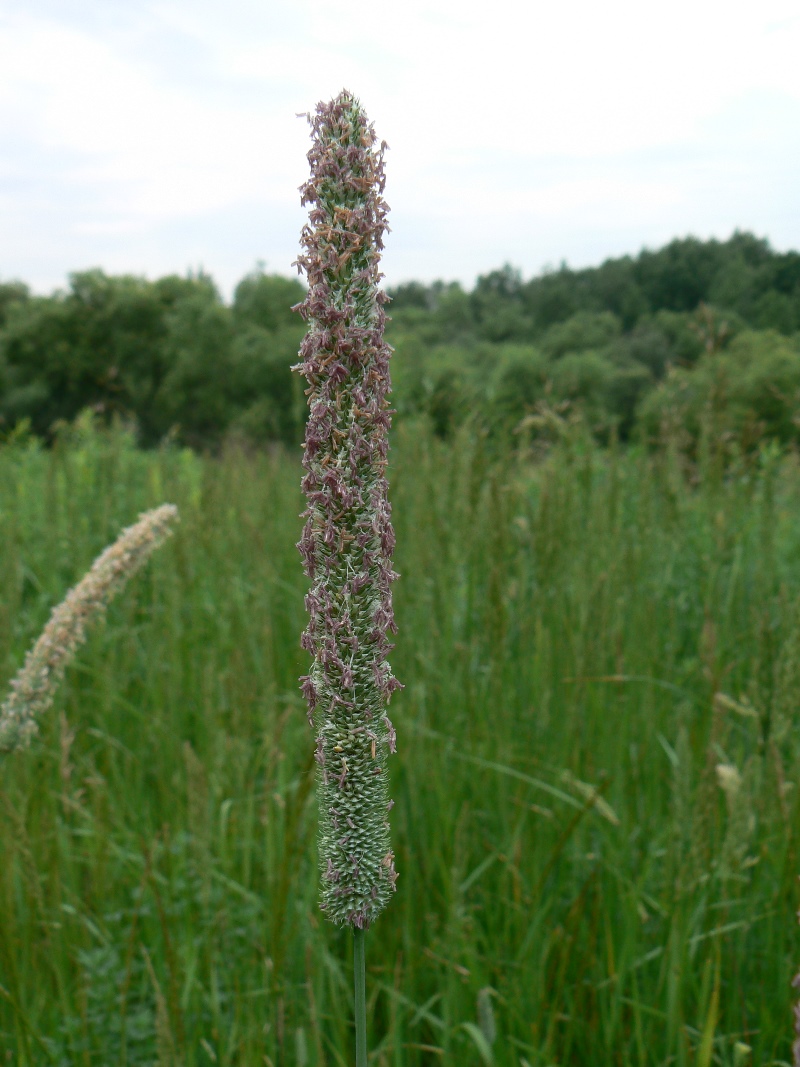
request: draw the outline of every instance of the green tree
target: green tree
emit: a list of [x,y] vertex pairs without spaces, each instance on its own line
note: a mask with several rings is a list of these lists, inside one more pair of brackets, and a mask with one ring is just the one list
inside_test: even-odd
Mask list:
[[724,247],[714,240],[705,242],[693,237],[671,241],[665,248],[655,252],[643,251],[637,258],[634,265],[634,276],[652,311],[663,309],[681,312],[693,311],[700,302],[708,302],[712,283],[725,258]]
[[581,310],[565,321],[552,326],[540,337],[539,344],[543,352],[551,359],[559,359],[565,355],[603,348],[621,336],[621,321],[612,313],[607,311],[596,313]]
[[303,334],[302,321],[292,308],[304,299],[306,292],[304,285],[298,280],[264,272],[260,267],[241,280],[235,290],[232,310],[237,326],[245,323],[258,326],[267,331],[276,331],[288,327],[299,331],[299,337]]
[[11,282],[0,283],[0,329],[4,325],[7,318],[8,310],[13,304],[23,303],[30,298],[30,292],[28,286],[21,282],[17,281],[9,281]]
[[742,331],[725,350],[704,352],[694,368],[674,368],[661,385],[642,400],[639,423],[650,442],[661,442],[665,433],[679,441],[686,451],[695,452],[703,433],[711,433],[734,449],[748,451],[763,440],[777,440],[784,444],[800,440],[800,342],[771,331]]
[[306,289],[298,280],[266,274],[259,268],[244,278],[236,288],[232,308],[234,332],[231,349],[230,396],[236,412],[230,427],[253,443],[275,440],[291,443],[301,441],[305,417],[305,404],[299,378],[291,372],[305,328],[300,316],[291,309],[305,298]]
[[0,409],[7,425],[28,417],[36,434],[49,435],[56,421],[74,419],[81,410],[88,407],[107,417],[117,414],[138,419],[142,440],[151,444],[161,430],[153,417],[155,400],[169,367],[165,347],[167,313],[188,294],[208,289],[210,282],[205,278],[189,279],[167,278],[155,283],[133,276],[109,277],[98,269],[70,275],[69,290],[49,296],[14,300],[7,305],[6,320],[0,333],[0,352],[7,369]]
[[201,450],[212,449],[218,445],[235,413],[234,397],[236,385],[234,380],[232,350],[234,332],[231,311],[223,303],[216,289],[209,283],[176,303],[166,317],[167,330],[163,350],[168,369],[155,398],[155,417],[161,432],[173,431],[184,443]]
[[479,277],[471,297],[471,305],[479,336],[483,339],[498,342],[520,340],[530,340],[534,332],[533,320],[526,310],[522,297],[523,284],[520,272],[506,263],[503,268]]

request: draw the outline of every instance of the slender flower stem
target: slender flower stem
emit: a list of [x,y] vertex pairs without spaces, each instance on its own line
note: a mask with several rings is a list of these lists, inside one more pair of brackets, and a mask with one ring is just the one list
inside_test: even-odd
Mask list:
[[384,142],[378,147],[375,132],[358,100],[344,90],[333,101],[319,104],[312,124],[311,177],[301,188],[303,203],[311,205],[296,266],[308,276],[308,295],[296,308],[309,325],[295,369],[306,377],[309,414],[304,447],[302,487],[308,502],[299,549],[312,586],[305,600],[310,620],[300,642],[313,658],[309,674],[301,679],[311,724],[315,727],[320,825],[321,907],[331,921],[354,928],[356,1067],[367,1067],[364,936],[396,889],[397,874],[390,840],[387,756],[396,750],[396,733],[386,711],[389,698],[400,686],[387,662],[395,627],[390,584],[398,577],[391,564],[394,541],[387,481],[391,347],[384,340],[386,294],[381,290],[379,265],[388,208],[382,197]]
[[354,926],[354,1007],[356,1050],[356,1067],[367,1067],[366,1016],[365,975],[365,930]]

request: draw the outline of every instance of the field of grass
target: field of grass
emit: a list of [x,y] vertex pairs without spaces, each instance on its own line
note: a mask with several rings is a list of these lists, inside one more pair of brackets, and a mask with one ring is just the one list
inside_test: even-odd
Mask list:
[[[399,893],[366,940],[371,1062],[378,1066],[759,1065],[791,1062],[791,977],[800,965],[800,931],[795,924],[800,868],[800,464],[771,452],[721,474],[710,459],[689,473],[670,457],[598,450],[577,437],[538,462],[499,451],[476,434],[444,444],[408,423],[394,435],[391,487],[397,538],[395,673],[406,686],[391,703],[400,749],[391,766]],[[209,461],[175,449],[141,454],[119,433],[61,442],[51,454],[14,444],[0,451],[0,676],[9,680],[53,607],[107,543],[145,508],[170,500],[181,508],[181,528],[113,606],[76,661],[32,748],[0,762],[0,1064],[74,1067],[351,1064],[351,936],[325,922],[317,909],[312,740],[296,681],[308,663],[299,646],[306,583],[294,545],[301,527],[298,456],[231,453]]]

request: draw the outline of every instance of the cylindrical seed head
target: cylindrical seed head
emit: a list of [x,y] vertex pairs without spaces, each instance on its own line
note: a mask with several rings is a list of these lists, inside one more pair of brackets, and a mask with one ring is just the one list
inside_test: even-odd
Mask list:
[[305,440],[303,488],[309,501],[299,549],[312,586],[305,600],[310,619],[301,644],[314,656],[310,672],[301,683],[316,730],[323,910],[332,921],[365,929],[378,915],[395,889],[396,875],[389,834],[386,757],[395,750],[395,733],[385,709],[392,692],[400,687],[386,661],[395,629],[391,591],[394,538],[386,477],[389,426],[390,350],[383,337],[385,318],[379,261],[388,208],[383,199],[385,143],[377,147],[374,131],[358,101],[346,91],[308,117],[312,128],[311,177],[301,188],[303,204],[310,204],[309,223],[303,230],[298,265],[310,282],[307,297],[297,308],[309,325],[296,368],[308,379],[309,416]]
[[141,515],[137,523],[123,530],[118,539],[96,559],[89,571],[54,610],[41,635],[28,653],[24,664],[11,683],[11,692],[0,708],[0,753],[26,747],[38,730],[37,719],[52,703],[55,691],[76,651],[85,640],[88,626],[97,616],[102,615],[111,600],[157,548],[169,537],[179,512],[174,505],[166,504]]

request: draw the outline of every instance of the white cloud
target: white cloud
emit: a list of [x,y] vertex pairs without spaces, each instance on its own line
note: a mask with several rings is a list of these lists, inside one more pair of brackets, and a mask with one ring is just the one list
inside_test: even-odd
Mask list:
[[282,133],[280,118],[267,114],[255,129],[252,116],[170,85],[159,84],[144,65],[118,57],[107,44],[78,31],[51,24],[25,26],[13,36],[0,33],[0,51],[12,57],[0,75],[0,100],[12,126],[23,128],[42,149],[68,151],[71,161],[64,166],[61,179],[95,188],[99,206],[151,219],[210,211],[246,198],[279,192],[278,178],[292,180],[285,172],[276,175],[270,146]]
[[[87,260],[153,262],[149,270],[182,269],[199,248],[208,269],[244,272],[259,252],[273,262],[289,262],[302,218],[295,189],[306,173],[307,128],[295,115],[346,86],[359,94],[390,146],[389,187],[395,233],[387,251],[386,272],[467,277],[459,225],[471,227],[479,271],[511,258],[531,269],[562,254],[548,247],[537,256],[522,241],[544,240],[579,249],[582,229],[587,256],[612,236],[614,219],[636,248],[667,223],[680,233],[720,224],[723,217],[744,228],[770,224],[775,244],[800,243],[800,223],[795,194],[800,146],[800,18],[795,0],[677,0],[665,7],[624,0],[562,4],[441,0],[300,0],[292,5],[261,0],[102,0],[30,0],[26,9],[0,15],[0,232],[2,276],[29,270],[34,284]],[[434,219],[441,238],[416,266],[399,229],[421,235]],[[175,244],[166,249],[159,234],[170,233]]]

